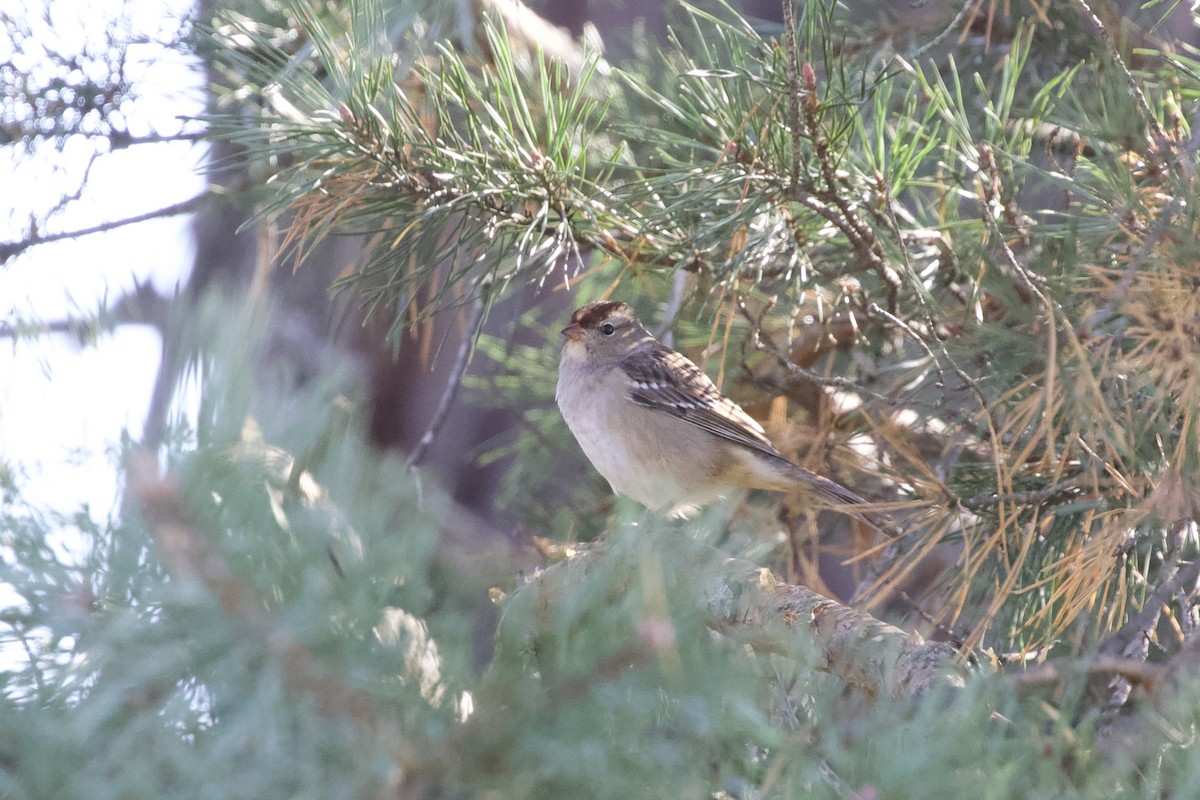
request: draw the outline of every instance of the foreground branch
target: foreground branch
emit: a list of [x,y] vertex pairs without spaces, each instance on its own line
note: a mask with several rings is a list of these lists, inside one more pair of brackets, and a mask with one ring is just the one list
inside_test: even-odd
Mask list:
[[345,683],[335,674],[324,668],[306,645],[293,639],[289,631],[267,612],[266,605],[253,587],[239,579],[228,563],[210,544],[207,537],[194,528],[181,488],[173,479],[160,476],[155,457],[151,452],[137,450],[129,458],[128,471],[131,491],[141,503],[142,514],[159,559],[175,581],[185,586],[202,588],[212,595],[230,618],[241,622],[249,634],[260,638],[279,658],[288,690],[296,694],[308,694],[314,698],[321,713],[330,717],[345,716],[368,728],[378,727],[377,700],[370,693]]
[[[927,643],[917,633],[908,633],[802,587],[778,582],[770,572],[744,560],[728,557],[712,547],[680,535],[669,540],[669,557],[661,560],[663,584],[686,592],[708,627],[757,650],[802,659],[874,697],[913,697],[935,687],[960,687],[966,672],[956,661],[954,649],[945,643]],[[580,552],[537,573],[508,600],[498,633],[497,663],[542,652],[559,631],[554,612],[571,596],[578,597],[588,583],[601,579],[614,586],[626,586],[641,580],[644,565],[639,555],[614,545]]]

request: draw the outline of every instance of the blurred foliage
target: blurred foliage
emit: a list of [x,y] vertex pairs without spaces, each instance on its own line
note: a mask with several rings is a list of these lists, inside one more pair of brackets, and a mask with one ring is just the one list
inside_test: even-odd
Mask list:
[[[129,40],[123,29],[128,26],[127,14],[104,29],[104,37],[85,37],[82,21],[72,18],[64,4],[31,3],[19,14],[7,9],[0,11],[0,84],[5,89],[0,96],[0,145],[30,144],[37,139],[50,139],[62,144],[70,134],[107,135],[121,122],[122,107],[132,98],[132,86],[126,75]],[[87,39],[82,47],[75,45],[80,39]]]
[[[71,237],[78,226],[71,213],[93,200],[87,190],[94,171],[103,174],[109,155],[137,146],[180,142],[179,159],[185,159],[189,144],[199,139],[202,128],[197,122],[162,113],[162,92],[168,92],[179,107],[186,107],[189,91],[199,101],[202,87],[193,57],[184,44],[193,33],[190,19],[162,3],[151,5],[125,0],[85,8],[60,0],[30,0],[0,7],[0,182],[9,189],[0,208],[0,223],[6,230],[0,237],[0,266],[16,258],[30,247]],[[4,312],[13,328],[23,326],[17,301],[7,296]],[[120,222],[109,219],[100,224],[118,228]],[[162,216],[188,210],[184,206]]]
[[[313,424],[339,403],[336,380],[294,392],[292,409],[256,416],[257,399],[245,392],[256,360],[234,331],[215,337],[209,368],[224,374],[205,383],[206,412],[170,446],[167,475],[126,452],[131,496],[142,510],[123,522],[52,518],[23,504],[16,487],[4,496],[2,579],[19,597],[2,619],[0,641],[11,659],[0,688],[0,787],[11,798],[123,796],[188,797],[658,797],[879,796],[953,798],[984,785],[992,796],[1169,797],[1191,786],[1200,766],[1187,738],[1200,713],[1192,683],[1146,703],[1137,720],[1160,733],[1104,756],[1095,746],[1097,719],[1082,676],[1031,695],[996,677],[981,677],[953,696],[930,695],[919,702],[863,702],[804,660],[758,655],[704,628],[687,587],[662,579],[674,536],[707,536],[711,517],[682,530],[626,516],[617,520],[586,581],[550,608],[519,594],[507,603],[511,625],[539,624],[549,631],[535,652],[503,653],[482,675],[471,666],[462,614],[439,603],[428,578],[437,526],[401,465],[374,455],[352,423]],[[299,474],[292,453],[313,452],[314,437],[327,441]]]
[[[1195,119],[1200,63],[1188,42],[1165,42],[1085,3],[992,5],[912,43],[880,36],[832,3],[787,7],[784,25],[753,25],[722,4],[679,5],[669,41],[620,66],[586,50],[571,65],[551,57],[492,10],[463,36],[452,4],[296,3],[224,7],[201,27],[225,89],[209,124],[238,145],[261,219],[285,225],[284,248],[299,256],[334,233],[365,236],[365,256],[337,282],[400,339],[407,326],[476,300],[492,304],[528,282],[586,299],[619,294],[665,330],[767,424],[784,451],[880,501],[906,533],[893,541],[852,525],[817,524],[779,498],[732,499],[694,522],[666,525],[613,500],[584,464],[545,456],[573,450],[551,402],[554,350],[479,336],[475,356],[505,364],[507,378],[467,383],[477,403],[522,408],[525,424],[486,450],[513,463],[500,500],[557,545],[605,535],[587,580],[553,606],[511,584],[491,587],[511,625],[551,629],[535,652],[504,652],[484,671],[476,663],[476,630],[452,594],[478,591],[444,551],[449,503],[411,471],[366,446],[355,398],[335,374],[264,392],[259,307],[235,320],[212,309],[202,314],[201,409],[161,453],[123,452],[128,501],[115,520],[53,516],[20,501],[20,477],[5,469],[0,524],[0,577],[16,597],[0,619],[0,791],[7,796],[810,797],[1160,797],[1185,795],[1199,778],[1195,673],[1200,320]],[[823,587],[822,560],[847,563],[859,604],[961,644],[964,653],[997,670],[1013,663],[1054,668],[1051,678],[982,674],[954,695],[868,703],[805,659],[761,655],[713,632],[663,571],[673,536],[692,536],[769,564],[787,578]],[[1152,685],[1088,672],[1089,659],[1114,654],[1160,671]],[[521,323],[553,342],[557,325],[531,312]]]

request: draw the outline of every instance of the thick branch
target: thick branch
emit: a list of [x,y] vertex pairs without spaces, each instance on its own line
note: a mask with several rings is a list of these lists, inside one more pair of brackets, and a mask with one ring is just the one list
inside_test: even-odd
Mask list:
[[[770,572],[744,560],[729,557],[700,542],[681,536],[669,540],[670,558],[661,559],[664,584],[685,591],[710,628],[758,650],[812,661],[812,665],[875,697],[911,697],[935,687],[960,687],[966,672],[955,660],[955,649],[943,643],[927,643],[916,633],[910,634],[807,589],[778,582]],[[547,649],[554,637],[561,634],[551,610],[561,607],[568,596],[578,596],[589,581],[601,580],[625,587],[641,580],[643,558],[620,547],[603,547],[576,554],[541,571],[520,588],[508,602],[498,630],[497,664]]]

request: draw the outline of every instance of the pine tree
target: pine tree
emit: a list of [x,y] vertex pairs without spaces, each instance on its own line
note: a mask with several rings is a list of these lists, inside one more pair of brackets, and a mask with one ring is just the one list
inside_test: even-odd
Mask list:
[[[1186,45],[1154,38],[1170,9],[1098,16],[1089,3],[1012,5],[1007,18],[970,4],[932,34],[894,26],[889,37],[831,4],[782,4],[781,24],[749,20],[725,4],[679,5],[666,43],[641,38],[619,65],[590,45],[550,53],[514,5],[487,2],[468,38],[432,3],[297,3],[214,9],[197,34],[226,90],[206,120],[276,256],[302,274],[314,249],[346,236],[361,249],[331,285],[397,348],[436,347],[429,325],[461,324],[464,338],[426,439],[444,436],[445,410],[462,395],[480,408],[510,407],[519,418],[482,456],[507,465],[493,520],[518,519],[545,561],[525,576],[471,560],[470,517],[423,464],[428,440],[400,459],[371,444],[367,389],[352,369],[288,370],[271,335],[285,311],[256,287],[202,298],[178,334],[203,389],[199,414],[120,454],[127,500],[111,520],[56,517],[21,501],[19,479],[4,475],[2,578],[20,598],[3,619],[3,636],[26,654],[0,683],[0,787],[11,797],[741,797],[1178,796],[1196,783],[1197,512],[1200,319],[1194,119],[1200,68]],[[558,321],[534,306],[501,334],[483,332],[484,321],[532,287],[579,303],[609,293],[633,303],[768,426],[788,455],[857,489],[896,523],[891,532],[774,496],[734,498],[685,523],[659,520],[612,496],[577,453],[552,404]],[[494,624],[473,606],[488,589],[499,608]],[[66,527],[83,542],[76,557],[55,546]]]

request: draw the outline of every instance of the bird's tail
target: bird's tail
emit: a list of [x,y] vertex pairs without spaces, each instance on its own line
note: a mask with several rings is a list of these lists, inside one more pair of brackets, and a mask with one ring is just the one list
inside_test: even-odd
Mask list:
[[869,505],[868,501],[839,483],[785,460],[787,466],[786,471],[793,484],[791,489],[809,493],[815,493],[831,504],[831,509],[852,516],[865,522],[891,538],[899,537],[900,533],[893,520],[881,513],[858,507]]

